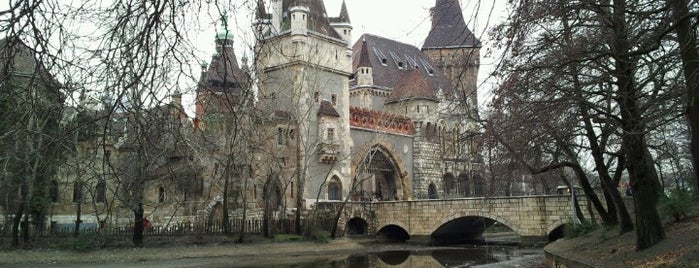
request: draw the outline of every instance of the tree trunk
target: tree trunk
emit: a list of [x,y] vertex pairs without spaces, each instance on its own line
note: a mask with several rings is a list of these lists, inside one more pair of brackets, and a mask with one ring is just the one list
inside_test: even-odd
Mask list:
[[611,44],[615,66],[614,75],[616,79],[617,91],[615,99],[618,104],[622,119],[621,125],[623,130],[622,141],[622,149],[627,154],[628,171],[633,193],[636,215],[636,249],[641,250],[651,247],[663,239],[665,234],[656,208],[661,191],[653,161],[644,138],[645,130],[645,123],[638,108],[638,90],[634,82],[634,63],[628,54],[631,47],[627,31],[625,13],[626,15],[626,4],[624,0],[613,0],[613,30],[614,38]]
[[245,233],[247,206],[247,196],[246,194],[248,185],[249,172],[247,169],[245,172],[248,172],[245,176],[244,181],[243,189],[241,190],[242,202],[242,213],[241,224],[238,238],[237,238],[236,242],[241,243],[244,241]]
[[134,225],[132,243],[137,247],[143,247],[144,225],[144,217],[143,204],[139,203],[137,208],[133,210],[134,214],[134,221],[135,219]]
[[[689,13],[689,5],[687,0],[668,0],[672,7],[673,18],[677,26],[676,29],[684,72],[687,91],[688,109],[687,115],[691,132],[691,150],[693,158],[694,176],[694,187],[699,187],[699,52],[697,49],[696,36],[691,24]],[[699,190],[694,192],[699,194]]]
[[24,205],[20,203],[17,213],[14,214],[12,225],[12,247],[18,247],[19,245],[19,228],[21,221],[22,216],[24,212]]
[[223,233],[225,234],[229,234],[230,232],[230,228],[228,207],[229,184],[230,165],[229,163],[224,174],[224,184],[222,204],[222,219]]
[[76,237],[79,235],[81,222],[82,222],[81,217],[82,197],[82,192],[79,194],[81,195],[79,199],[78,197],[76,211],[76,218],[74,228],[74,236]]

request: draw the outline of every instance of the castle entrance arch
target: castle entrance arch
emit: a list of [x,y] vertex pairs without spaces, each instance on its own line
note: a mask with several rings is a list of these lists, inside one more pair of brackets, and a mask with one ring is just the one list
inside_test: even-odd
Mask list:
[[362,156],[360,161],[355,165],[355,178],[358,185],[357,190],[361,196],[361,200],[389,201],[394,200],[401,200],[407,197],[406,191],[409,191],[406,173],[399,162],[390,151],[383,145],[377,144],[368,149]]

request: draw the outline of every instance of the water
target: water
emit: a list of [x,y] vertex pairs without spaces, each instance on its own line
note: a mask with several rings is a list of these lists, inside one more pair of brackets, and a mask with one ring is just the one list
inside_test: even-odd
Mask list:
[[515,247],[497,247],[481,246],[477,247],[467,246],[468,247],[413,248],[406,250],[390,250],[350,255],[343,259],[329,260],[316,260],[312,262],[281,265],[273,267],[284,268],[305,268],[315,267],[338,268],[368,268],[391,267],[476,267],[480,266],[487,267],[525,267],[534,263],[540,263],[543,258],[543,253],[541,249],[522,249]]
[[[100,266],[101,267],[137,268],[146,267],[150,268],[207,267],[264,267],[287,268],[371,268],[394,267],[525,267],[531,267],[541,263],[543,259],[543,250],[539,248],[520,248],[513,246],[479,246],[467,245],[456,247],[427,247],[403,244],[374,244],[365,248],[366,253],[354,254],[349,256],[338,253],[301,254],[273,256],[224,256],[200,258],[184,258],[128,262],[108,263],[52,264],[47,263],[31,265],[36,268],[45,267],[65,267],[75,268]],[[8,267],[24,267],[24,265],[10,266]]]

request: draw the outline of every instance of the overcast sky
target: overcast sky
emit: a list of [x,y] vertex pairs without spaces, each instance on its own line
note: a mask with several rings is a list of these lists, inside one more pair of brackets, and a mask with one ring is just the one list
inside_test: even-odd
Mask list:
[[[420,48],[430,29],[431,25],[429,9],[435,5],[435,0],[346,0],[351,22],[353,27],[353,44],[364,32],[392,39],[415,46]],[[496,81],[492,79],[486,80],[497,62],[494,56],[489,53],[491,45],[487,32],[490,28],[504,20],[506,0],[460,0],[464,17],[467,25],[481,41],[481,64],[479,76],[479,101],[483,106],[491,97],[490,91],[494,86]],[[215,49],[214,38],[216,30],[219,25],[220,16],[217,9],[210,8],[192,16],[189,20],[198,22],[187,26],[189,36],[198,51],[193,52],[201,58],[192,60],[195,70],[199,65],[197,61],[209,61]],[[236,51],[239,59],[245,54],[250,55],[254,41],[251,35],[252,10],[256,0],[217,1],[229,14],[229,25],[235,32]],[[324,0],[328,16],[335,17],[339,15],[342,0]],[[8,3],[0,0],[0,10],[8,9]],[[194,87],[182,90],[190,94],[194,92]],[[191,101],[191,96],[185,96],[185,101]],[[268,9],[270,0],[266,0]],[[81,27],[90,27],[90,23]],[[191,82],[191,87],[195,86],[195,82]],[[65,3],[81,3],[81,1]]]

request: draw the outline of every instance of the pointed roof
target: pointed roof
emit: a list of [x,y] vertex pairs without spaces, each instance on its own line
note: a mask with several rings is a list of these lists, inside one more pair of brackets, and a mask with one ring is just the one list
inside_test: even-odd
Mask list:
[[366,41],[365,39],[362,41],[362,45],[361,50],[359,56],[359,62],[357,67],[372,67],[370,62],[368,50],[368,44],[367,46]]
[[432,15],[432,27],[427,37],[424,42],[422,49],[445,48],[465,47],[470,48],[476,48],[481,47],[481,43],[468,28],[465,23],[461,8],[458,0],[436,0],[435,7],[431,9]]
[[428,86],[427,82],[422,75],[416,68],[405,73],[397,82],[390,95],[386,100],[386,103],[396,102],[406,100],[416,99],[437,100],[433,89]]
[[[237,57],[234,50],[231,39],[223,39],[219,36],[216,37],[216,52],[212,57],[207,69],[201,75],[197,91],[214,91],[230,93],[238,93],[242,91],[242,88],[246,86],[249,81],[248,73],[240,68],[237,61]],[[206,68],[204,63],[202,67]]]
[[343,0],[339,17],[337,18],[335,22],[340,22],[351,23],[347,7],[345,1]]
[[308,30],[318,33],[337,39],[342,40],[342,37],[337,33],[333,27],[331,27],[323,0],[283,0],[282,5],[283,15],[283,26],[288,27],[281,30],[288,30],[290,17],[289,12],[290,7],[301,6],[307,7],[310,11],[308,21]]
[[322,100],[317,114],[319,116],[321,116],[340,117],[339,113],[337,111],[333,106],[331,102],[327,100]]

